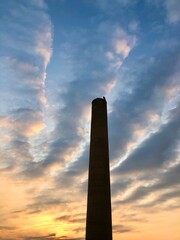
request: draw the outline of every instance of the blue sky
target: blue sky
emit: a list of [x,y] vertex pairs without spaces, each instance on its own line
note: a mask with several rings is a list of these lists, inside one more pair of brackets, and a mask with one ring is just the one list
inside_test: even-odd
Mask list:
[[105,96],[108,103],[109,136],[114,239],[148,239],[178,240],[180,236],[178,230],[180,185],[179,145],[180,111],[179,106],[180,94],[180,47],[179,40],[180,2],[176,0],[94,0],[1,0],[0,5],[0,92],[0,146],[1,150],[0,165],[0,204],[1,210],[0,239],[15,239],[19,240],[34,239],[84,239],[86,208],[87,180],[91,110],[91,102],[94,98]]

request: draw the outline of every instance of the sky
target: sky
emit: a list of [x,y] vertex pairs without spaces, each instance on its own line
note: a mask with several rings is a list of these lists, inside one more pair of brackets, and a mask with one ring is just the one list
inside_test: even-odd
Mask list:
[[0,202],[0,240],[43,240],[47,239],[62,240],[85,240],[85,232],[89,146],[91,111],[91,102],[94,98],[106,96],[108,105],[109,148],[110,152],[113,240],[180,240],[179,226],[180,220],[180,79],[180,0],[24,0],[0,0],[0,7]]

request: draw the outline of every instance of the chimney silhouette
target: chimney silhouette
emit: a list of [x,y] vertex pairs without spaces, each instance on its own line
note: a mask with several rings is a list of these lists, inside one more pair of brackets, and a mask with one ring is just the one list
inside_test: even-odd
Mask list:
[[91,127],[90,148],[89,167],[88,190],[87,210],[86,229],[86,240],[112,240],[112,229],[111,206],[110,179],[109,164],[109,158],[108,135],[107,108],[107,103],[105,97],[101,98],[97,98],[92,101],[92,112]]

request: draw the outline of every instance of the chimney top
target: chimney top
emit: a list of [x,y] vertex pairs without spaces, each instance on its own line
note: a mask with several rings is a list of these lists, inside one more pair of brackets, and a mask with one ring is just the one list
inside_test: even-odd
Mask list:
[[106,100],[104,96],[102,97],[104,98],[97,98],[92,101],[92,104],[96,104],[105,102],[106,104]]

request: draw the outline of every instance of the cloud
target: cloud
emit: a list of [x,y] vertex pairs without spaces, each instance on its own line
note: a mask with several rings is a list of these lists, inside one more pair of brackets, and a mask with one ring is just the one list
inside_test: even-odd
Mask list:
[[[179,76],[179,57],[177,52],[179,48],[178,45],[173,52],[169,49],[167,49],[167,54],[161,56],[161,53],[152,59],[136,59],[133,68],[133,63],[131,63],[131,70],[127,67],[121,68],[119,85],[119,89],[116,101],[113,104],[112,111],[109,118],[110,157],[112,160],[122,156],[132,149],[127,146],[133,143],[135,148],[139,141],[143,141],[141,135],[137,136],[137,129],[141,132],[145,130],[149,132],[149,133],[155,131],[154,127],[154,123],[159,123],[160,124],[162,112],[168,107],[167,102],[169,103],[177,98],[178,100],[178,91],[175,96],[169,96],[168,91],[173,85],[178,90],[178,77],[174,78],[175,75]],[[149,112],[151,115],[158,116],[156,121],[152,123],[152,118],[149,117]],[[170,51],[171,53],[171,58],[169,58]],[[172,104],[176,106],[176,103],[170,103]]]
[[[43,240],[50,239],[54,240],[65,239],[67,239],[62,237],[57,237],[55,233],[50,233],[52,234],[38,236],[34,235],[30,235],[25,237],[21,236],[17,238],[19,239],[22,240]],[[0,238],[2,240],[12,240],[15,238]]]
[[[155,182],[150,184],[149,182],[149,184],[141,185],[138,187],[130,194],[122,200],[116,202],[116,203],[127,204],[131,204],[129,203],[135,204],[140,207],[149,208],[158,205],[163,202],[164,203],[169,200],[177,198],[179,198],[179,192],[178,188],[176,191],[175,187],[178,187],[180,183],[179,171],[180,169],[180,164],[178,164],[173,167],[169,169],[167,169],[165,173],[157,174],[155,179],[151,176],[151,180],[155,180]],[[136,204],[136,202],[145,198],[146,197],[151,195],[152,194],[152,192],[155,197],[156,198],[151,200],[144,203],[142,203]],[[145,174],[142,178],[146,179],[146,178]],[[165,193],[162,191],[166,191]]]
[[59,239],[66,240],[83,240],[85,238],[70,238],[66,236],[61,236],[63,237],[59,237]]
[[1,166],[5,165],[3,168],[10,171],[10,167],[20,166],[23,162],[25,163],[33,161],[34,157],[30,149],[34,148],[33,147],[32,142],[29,141],[29,138],[34,137],[40,133],[45,127],[45,125],[42,112],[38,110],[29,109],[25,108],[19,108],[14,111],[7,117],[1,117],[1,127],[2,131],[1,132],[2,136],[5,136],[0,140],[2,141],[1,145],[2,153]]
[[0,225],[0,230],[11,230],[16,229],[14,227],[6,226],[4,226]]
[[80,182],[77,180],[81,178],[84,173],[87,173],[89,156],[89,144],[87,144],[84,148],[84,150],[80,156],[77,160],[70,163],[69,163],[68,167],[67,167],[60,172],[59,173],[56,177],[55,179],[57,186],[60,186],[66,188],[73,185],[78,183],[78,186],[80,186]]
[[[124,30],[121,26],[118,26],[118,24],[114,24],[113,28],[113,31],[111,45],[111,51],[109,48],[107,52],[106,51],[106,56],[109,60],[112,68],[119,69],[123,62],[128,56],[131,50],[135,47],[137,42],[137,38],[134,34],[130,34]],[[105,29],[109,29],[110,27],[110,23],[106,22],[100,24],[100,31],[105,31]]]
[[13,113],[14,116],[11,121],[11,127],[13,132],[16,132],[17,135],[21,134],[24,136],[29,137],[33,136],[37,134],[43,129],[45,128],[45,124],[43,121],[43,115],[41,111],[32,109],[22,108],[16,109]]
[[[175,208],[179,208],[179,204],[180,192],[179,190],[172,190],[174,191],[169,191],[163,194],[162,194],[154,200],[150,202],[142,204],[137,204],[137,207],[147,209],[151,209],[153,206],[153,209],[156,209],[156,211],[165,210],[171,210]],[[167,202],[169,201],[171,201],[168,205]],[[176,200],[173,202],[170,200]]]
[[4,237],[0,238],[2,240],[13,240],[15,238],[2,238]]
[[[178,198],[178,192],[176,197],[176,190],[173,192],[180,180],[177,176],[175,168],[166,168],[170,165],[176,164],[178,158],[179,130],[179,85],[178,81],[179,71],[179,56],[178,52],[179,46],[172,46],[166,44],[166,48],[167,54],[162,54],[161,48],[156,48],[156,54],[151,58],[140,57],[133,62],[131,61],[131,69],[128,68],[128,63],[123,65],[121,68],[118,84],[117,98],[111,107],[112,110],[109,115],[109,126],[110,158],[112,162],[112,169],[111,173],[112,179],[112,187],[113,205],[115,210],[118,208],[115,203],[124,204],[133,209],[137,207],[147,210],[154,206],[159,206],[161,197],[167,200],[163,207],[164,209],[170,206],[170,201],[174,201],[175,206]],[[170,51],[171,46],[174,49]],[[174,178],[172,173],[174,169]],[[171,95],[171,88],[173,93]]]
[[65,222],[72,223],[85,223],[85,214],[77,214],[73,216],[71,215],[65,215],[55,218],[55,221]]
[[127,179],[122,179],[114,181],[111,185],[111,189],[112,189],[111,191],[112,197],[116,196],[118,193],[119,192],[123,193],[123,191],[127,190],[130,185],[131,185],[132,181],[133,180]]
[[[65,91],[61,92],[58,98],[62,100],[63,106],[56,113],[56,125],[51,137],[53,139],[50,145],[49,152],[42,163],[42,167],[46,169],[53,165],[58,163],[62,165],[66,164],[69,154],[76,157],[69,159],[74,162],[83,162],[84,158],[80,156],[83,152],[81,147],[85,141],[86,135],[84,136],[80,130],[84,128],[84,122],[87,121],[89,127],[89,115],[87,116],[87,108],[90,112],[90,101],[98,95],[102,95],[108,91],[109,92],[115,87],[116,81],[114,80],[116,75],[116,69],[112,66],[112,62],[105,57],[108,51],[106,50],[112,50],[115,54],[114,43],[115,38],[127,41],[129,51],[134,47],[133,36],[128,35],[121,27],[117,27],[117,23],[113,26],[107,22],[101,22],[98,27],[92,30],[92,37],[90,42],[88,37],[89,33],[84,29],[74,31],[69,37],[66,44],[62,44],[61,48],[62,54],[66,59],[70,59],[71,68],[73,78],[65,86]],[[125,57],[122,53],[121,61],[123,62],[128,53],[127,52]],[[107,33],[110,37],[106,38]],[[117,62],[117,55],[115,60]]]
[[39,240],[52,239],[57,240],[62,238],[56,237],[56,234],[54,233],[52,233],[44,236],[32,236],[22,237],[22,240],[34,240],[38,239]]
[[164,4],[165,4],[167,11],[168,19],[170,23],[175,23],[179,21],[180,19],[180,2],[177,0],[166,0]]
[[[135,77],[132,82],[130,75],[124,76],[125,81],[123,91],[118,95],[119,99],[113,104],[113,112],[109,115],[110,129],[109,131],[110,137],[111,153],[111,159],[114,160],[120,153],[122,149],[121,146],[126,148],[126,144],[128,144],[131,139],[136,137],[131,135],[136,129],[136,124],[133,122],[141,123],[145,127],[152,122],[160,121],[161,108],[167,99],[165,93],[169,87],[169,80],[178,68],[176,68],[178,56],[176,51],[174,51],[170,60],[169,57],[169,52],[164,56],[159,55],[158,60],[154,59],[135,59],[136,64],[135,67],[136,71],[132,69],[132,73]],[[87,190],[87,183],[85,179],[87,175],[89,145],[87,144],[84,148],[79,157],[72,162],[68,161],[64,168],[59,171],[55,178],[55,183],[63,189],[73,187],[81,191],[81,194]],[[73,91],[78,92],[79,96],[81,93],[81,89],[83,89],[85,93],[89,94],[84,87],[83,82],[79,79],[80,82],[76,81],[67,85],[68,87],[67,96],[72,96],[73,101],[77,99],[76,95]],[[132,179],[127,179],[127,182],[115,181],[112,186],[113,196],[117,196],[119,189],[126,190],[132,183]],[[56,161],[61,160],[61,155],[62,157],[64,152],[60,153],[62,145],[64,151],[68,145],[64,145],[61,137],[52,144],[53,149],[52,154],[55,153],[57,148],[59,158],[56,158]],[[76,117],[69,118],[74,121],[68,128],[65,124],[61,126],[63,122],[59,121],[59,130],[57,127],[57,132],[61,131],[60,129],[66,130],[74,132],[74,125],[76,122]],[[68,102],[68,112],[72,112],[70,106],[73,105],[73,110],[79,111],[71,101],[71,99],[66,99],[66,95],[63,95],[64,103]],[[99,30],[101,34],[105,34],[105,28],[107,31],[109,24],[104,23],[99,26]],[[111,46],[113,40],[114,40],[117,33],[117,27],[115,27],[112,36],[112,40],[109,46]],[[137,127],[140,139],[142,135],[140,134],[141,128]],[[119,126],[124,126],[121,129],[121,134],[116,130],[120,128]],[[54,156],[49,154],[50,158],[49,164],[53,163],[51,156]],[[174,86],[177,86],[177,79],[175,82],[171,81]],[[171,70],[163,66],[173,66]],[[125,66],[123,71],[130,73]],[[142,64],[144,64],[145,70],[142,72]],[[112,46],[111,53],[115,50]],[[132,87],[132,90],[129,90],[128,86]],[[80,91],[76,90],[76,86]],[[156,103],[156,99],[160,102]],[[91,87],[91,82],[88,86]],[[147,107],[147,112],[144,111]],[[107,50],[105,53],[107,57]],[[108,60],[111,61],[112,57]],[[77,135],[71,135],[76,137]],[[124,153],[122,150],[122,156]],[[146,81],[143,80],[145,77]],[[73,143],[73,138],[71,140]]]
[[[22,105],[22,99],[26,99],[23,104],[28,108],[32,107],[41,109],[40,108],[45,102],[45,94],[44,90],[45,78],[45,73],[43,69],[41,69],[41,61],[39,64],[35,59],[33,63],[28,58],[25,60],[15,56],[2,56],[0,59],[0,65],[3,76],[2,83],[2,89],[6,92],[2,93],[7,100],[7,105],[12,98],[13,95],[13,102],[15,101],[18,105]],[[11,104],[11,108],[15,108],[15,106]]]
[[117,54],[121,54],[125,57],[127,57],[131,49],[131,48],[125,40],[117,40],[115,44],[115,49]]
[[13,166],[20,160],[30,161],[34,160],[35,147],[32,138],[37,137],[45,127],[44,114],[44,107],[46,106],[47,100],[45,94],[45,88],[46,68],[48,63],[49,63],[52,52],[51,46],[52,42],[52,28],[50,19],[46,12],[47,6],[42,0],[28,2],[20,1],[16,4],[12,1],[8,4],[2,3],[2,19],[1,23],[2,27],[1,38],[1,43],[2,49],[0,57],[0,70],[2,74],[1,91],[2,92],[1,99],[1,121],[4,125],[1,125],[2,138],[6,140],[8,135],[9,140],[3,143],[2,148],[3,156],[2,161],[8,163],[6,168],[8,171],[10,165]]
[[57,192],[56,194],[50,189],[48,189],[43,192],[39,192],[37,195],[32,198],[31,203],[30,203],[27,205],[25,210],[30,214],[35,213],[37,210],[37,213],[47,210],[49,210],[51,208],[57,207],[61,205],[64,205],[67,201],[62,198],[63,197],[57,196]]
[[[32,1],[29,4],[19,0],[18,4],[14,4],[14,2],[8,3],[10,5],[2,4],[2,23],[1,45],[3,48],[0,59],[2,76],[3,75],[6,80],[2,79],[3,83],[2,85],[3,89],[7,88],[6,95],[12,90],[16,93],[26,91],[24,92],[32,91],[33,97],[38,98],[44,94],[44,89],[45,73],[48,61],[49,62],[52,50],[51,49],[52,37],[51,22],[48,16],[45,12],[45,6],[42,1],[36,1],[38,2]],[[13,94],[15,100],[18,101],[19,96]],[[39,97],[35,94],[39,91]],[[23,24],[26,23],[26,26]]]
[[161,0],[157,0],[149,1],[151,0],[146,0],[146,1],[149,5],[153,5],[157,8],[156,9],[163,11],[165,10],[166,16],[165,16],[168,21],[168,23],[173,24],[178,23],[179,19],[180,21],[180,16],[179,12],[180,8],[180,4],[178,0],[164,0],[166,1]]
[[125,214],[121,214],[120,221],[124,223],[135,222],[147,222],[146,218],[144,216],[140,216],[136,213],[123,213]]
[[0,119],[2,130],[4,131],[6,130],[12,133],[17,136],[18,135],[24,136],[25,137],[29,137],[38,134],[43,128],[44,130],[45,125],[43,121],[43,115],[41,111],[32,109],[24,108],[20,108],[15,110],[7,117],[2,116]]
[[139,29],[139,24],[136,20],[132,20],[129,24],[128,27],[131,32],[137,32]]
[[33,235],[25,237],[22,237],[21,240],[37,240],[35,239],[42,240],[50,239],[55,240],[82,240],[85,238],[70,238],[66,236],[57,236],[57,235],[56,233],[52,233],[44,236],[43,235],[41,236],[35,236]]
[[114,225],[113,228],[113,233],[122,233],[131,232],[134,230],[130,227],[127,227],[123,225]]
[[171,160],[172,159],[176,159],[177,155],[178,155],[178,151],[176,151],[176,147],[178,142],[179,134],[180,123],[179,114],[180,112],[178,107],[173,111],[172,111],[170,119],[167,123],[163,124],[157,132],[153,133],[144,141],[143,141],[141,145],[136,148],[118,168],[113,171],[117,173],[132,171],[142,171],[155,169],[161,167],[163,163],[164,163]]

